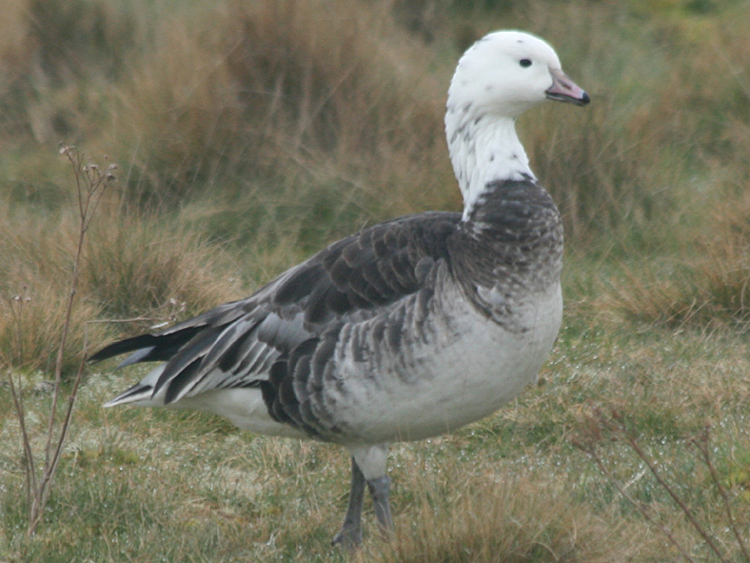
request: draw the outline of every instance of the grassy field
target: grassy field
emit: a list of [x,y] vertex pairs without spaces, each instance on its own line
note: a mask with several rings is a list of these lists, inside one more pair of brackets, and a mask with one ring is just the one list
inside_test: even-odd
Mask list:
[[[397,563],[749,561],[750,537],[750,195],[750,8],[743,0],[356,1],[6,0],[0,30],[0,563],[92,561],[350,561]],[[558,343],[536,386],[496,415],[445,437],[393,447],[390,463],[397,536],[389,543],[379,539],[373,515],[367,513],[363,550],[351,555],[329,547],[347,505],[349,461],[342,450],[329,445],[251,436],[216,418],[194,413],[126,408],[103,410],[100,405],[143,375],[137,368],[115,373],[114,363],[90,367],[80,388],[76,410],[43,521],[29,537],[23,450],[8,377],[22,387],[33,450],[43,457],[46,421],[53,401],[48,387],[63,326],[77,236],[75,179],[57,144],[74,145],[100,166],[116,161],[118,182],[106,192],[87,236],[62,374],[70,382],[87,341],[92,347],[242,296],[337,237],[389,217],[431,209],[461,208],[441,129],[445,95],[455,62],[471,41],[497,28],[524,28],[555,45],[567,71],[594,99],[585,109],[549,104],[523,117],[518,125],[533,168],[564,212],[566,232],[565,321]]]

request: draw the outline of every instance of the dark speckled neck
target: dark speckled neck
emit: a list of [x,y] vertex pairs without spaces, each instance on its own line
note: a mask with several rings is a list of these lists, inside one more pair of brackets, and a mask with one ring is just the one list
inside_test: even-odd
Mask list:
[[[550,195],[533,179],[522,181],[501,181],[488,184],[482,196],[466,221],[462,222],[459,228],[460,235],[453,240],[454,248],[452,254],[456,262],[455,275],[463,283],[468,294],[481,309],[489,307],[478,294],[478,287],[493,288],[504,296],[503,302],[509,304],[508,316],[513,314],[513,303],[524,301],[529,295],[544,291],[559,280],[562,267],[563,243],[563,229],[560,215]],[[498,317],[497,310],[491,316]]]

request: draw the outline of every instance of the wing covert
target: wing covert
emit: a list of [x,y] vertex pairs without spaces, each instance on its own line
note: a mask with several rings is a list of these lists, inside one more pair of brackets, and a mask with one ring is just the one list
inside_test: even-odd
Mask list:
[[258,386],[270,378],[273,384],[264,393],[288,389],[284,382],[276,380],[275,373],[290,373],[272,366],[309,356],[305,348],[314,345],[331,326],[366,319],[388,310],[393,304],[419,290],[437,261],[448,260],[446,241],[456,229],[460,214],[434,212],[400,218],[369,228],[335,243],[278,277],[247,299],[225,304],[196,317],[155,333],[143,335],[111,344],[90,358],[96,361],[128,352],[133,352],[121,365],[158,360],[167,362],[153,388],[152,397],[163,391],[165,404],[215,388]]

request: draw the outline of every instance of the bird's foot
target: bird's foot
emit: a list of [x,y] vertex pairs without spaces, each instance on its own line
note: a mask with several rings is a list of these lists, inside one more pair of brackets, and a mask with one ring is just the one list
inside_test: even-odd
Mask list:
[[341,545],[344,549],[353,550],[359,547],[362,542],[362,535],[361,526],[349,525],[345,523],[340,531],[335,536],[332,541],[332,546]]

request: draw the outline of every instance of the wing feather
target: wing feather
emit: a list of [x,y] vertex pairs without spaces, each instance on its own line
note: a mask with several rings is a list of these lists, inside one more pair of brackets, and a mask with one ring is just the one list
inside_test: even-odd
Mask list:
[[[333,350],[336,341],[330,337],[332,326],[368,318],[386,312],[402,299],[418,291],[435,262],[448,258],[446,239],[455,231],[460,219],[460,214],[434,212],[397,219],[365,230],[337,242],[280,276],[247,299],[225,304],[194,318],[155,333],[142,335],[111,344],[90,357],[95,361],[131,352],[123,364],[151,361],[167,361],[153,388],[151,398],[163,392],[165,404],[215,388],[260,386],[271,414],[284,422],[303,426],[310,415],[309,394],[319,392],[322,381],[310,381],[308,387],[294,383]],[[324,341],[327,354],[316,354],[315,348]],[[140,387],[132,396],[141,397],[145,391]],[[398,339],[397,335],[385,334],[389,340]]]

